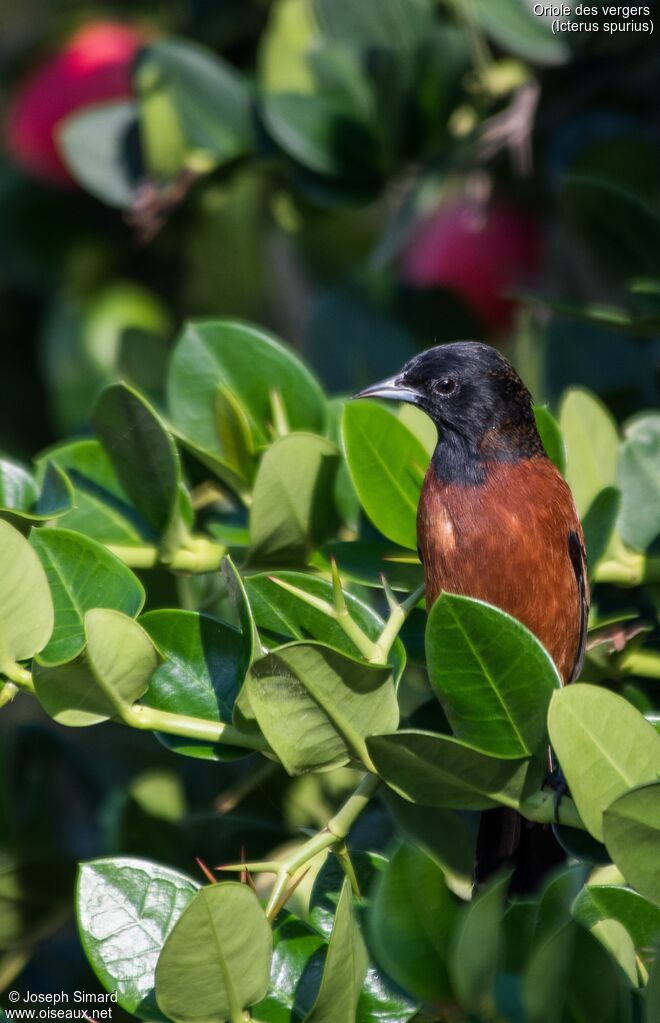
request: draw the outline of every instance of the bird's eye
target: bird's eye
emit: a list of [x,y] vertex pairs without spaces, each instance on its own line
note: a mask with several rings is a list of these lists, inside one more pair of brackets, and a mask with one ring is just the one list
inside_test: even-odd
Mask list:
[[438,393],[445,396],[451,394],[456,388],[456,381],[452,378],[446,377],[439,380],[435,388]]

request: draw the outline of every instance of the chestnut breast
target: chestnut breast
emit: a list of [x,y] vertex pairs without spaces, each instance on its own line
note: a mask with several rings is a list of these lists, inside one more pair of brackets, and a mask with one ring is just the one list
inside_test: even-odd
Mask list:
[[484,482],[474,485],[439,480],[431,463],[421,494],[417,518],[420,554],[425,570],[427,605],[429,609],[442,591],[473,597],[493,604],[520,620],[538,637],[553,658],[564,681],[569,681],[580,653],[587,599],[581,588],[571,551],[571,532],[583,550],[582,531],[569,488],[554,465],[547,458],[537,457],[510,462],[494,461],[486,463]]

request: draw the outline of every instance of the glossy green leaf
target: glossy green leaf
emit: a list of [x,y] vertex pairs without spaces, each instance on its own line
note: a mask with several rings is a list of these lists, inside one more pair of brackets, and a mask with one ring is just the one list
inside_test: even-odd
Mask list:
[[541,780],[540,769],[533,761],[498,758],[487,755],[451,737],[423,731],[401,730],[395,734],[375,736],[367,740],[367,748],[379,775],[395,792],[412,802],[424,805],[461,809],[485,809],[500,803],[514,807]]
[[621,494],[619,490],[613,487],[606,487],[596,495],[583,517],[582,522],[589,573],[592,577],[596,567],[607,551],[616,525],[621,503]]
[[343,444],[352,479],[364,509],[371,520],[384,536],[405,548],[417,550],[416,517],[420,490],[429,459],[428,453],[414,434],[389,411],[374,403],[360,401],[346,404],[342,425]]
[[392,48],[394,44],[406,51],[423,41],[432,24],[432,4],[427,0],[367,0],[358,6],[348,0],[315,0],[314,7],[321,31],[327,38],[364,47]]
[[625,927],[636,947],[642,949],[652,947],[657,944],[660,938],[660,907],[648,901],[631,888],[600,884],[590,884],[583,888],[572,906],[572,915],[581,925],[590,929],[601,920],[615,920]]
[[660,839],[660,785],[657,781],[653,784],[644,785],[627,792],[610,804],[603,813],[603,828],[605,844],[613,860],[628,882],[655,905],[660,907],[660,873],[658,869],[658,850]]
[[567,451],[566,478],[572,492],[580,516],[585,515],[596,496],[606,487],[616,486],[617,480],[618,450],[618,434],[616,424],[608,410],[592,393],[580,388],[572,388],[565,393],[560,407],[559,420]]
[[[378,159],[373,133],[349,95],[272,93],[265,95],[262,112],[267,129],[278,146],[289,156],[308,170],[327,177],[343,177],[350,171],[353,178],[368,178],[377,165]],[[354,157],[352,168],[350,162],[351,152]]]
[[[193,612],[173,609],[149,612],[140,619],[140,623],[152,640],[164,660],[152,676],[142,702],[156,709],[211,721],[231,722],[234,703],[244,677],[243,638],[236,629],[211,617]],[[162,742],[177,752],[203,759],[227,760],[227,756],[246,755],[244,750],[232,751],[225,747],[174,736],[162,736]]]
[[353,914],[350,882],[345,878],[339,899],[327,951],[318,995],[306,1019],[306,1023],[354,1023],[357,1003],[368,966],[368,957],[361,933]]
[[537,427],[547,455],[559,470],[564,474],[566,466],[566,451],[560,425],[546,406],[534,406],[534,413]]
[[26,534],[32,524],[38,524],[59,517],[71,508],[73,501],[72,487],[62,471],[51,464],[46,470],[40,493],[36,482],[30,474],[18,464],[5,460],[0,460],[0,518],[4,519]]
[[501,926],[509,879],[508,875],[497,880],[475,895],[470,904],[463,909],[454,932],[449,962],[450,973],[454,990],[462,1007],[475,1012],[491,1013],[494,1008],[495,981],[501,949],[502,935]]
[[251,427],[246,411],[229,388],[219,383],[216,398],[216,427],[219,444],[227,462],[247,486],[252,484],[256,468],[256,449]]
[[644,550],[653,542],[660,532],[660,415],[650,414],[635,418],[624,428],[624,441],[621,447],[618,480],[622,495],[621,511],[618,524],[621,535],[625,542],[638,549]]
[[334,488],[339,461],[339,450],[326,439],[312,434],[294,433],[277,439],[265,452],[257,472],[250,511],[250,561],[256,565],[306,563],[313,550],[333,533],[339,522],[333,498]]
[[538,16],[524,0],[500,0],[496,10],[488,0],[475,0],[474,16],[478,23],[493,40],[507,52],[512,52],[532,62],[543,66],[563,63],[570,55],[564,37],[554,34],[552,30],[551,19]]
[[50,463],[62,470],[71,482],[74,492],[74,506],[58,520],[59,527],[77,531],[105,544],[123,544],[140,543],[149,533],[146,523],[142,522],[121,487],[108,457],[99,442],[95,440],[83,440],[66,443],[46,451],[37,461],[37,465],[43,473]]
[[459,903],[447,888],[441,869],[431,858],[415,847],[403,845],[397,850],[388,865],[376,890],[368,921],[370,946],[377,962],[403,989],[426,1001],[438,1001],[447,997],[451,991],[447,965],[452,934],[457,918]]
[[660,735],[628,701],[615,694],[591,685],[575,684],[554,694],[551,702],[548,719],[550,737],[577,808],[588,830],[596,839],[603,840],[602,813],[615,799],[626,791],[658,777],[660,770]]
[[[370,964],[358,1001],[355,1023],[404,1023],[417,1014],[418,1006],[376,966]],[[347,876],[337,856],[332,855],[327,857],[315,880],[310,900],[310,920],[326,937],[330,937],[338,902]],[[350,850],[350,857],[360,890],[360,898],[354,897],[353,901],[354,909],[361,922],[371,903],[371,899],[377,880],[386,868],[388,860],[376,853]]]
[[[336,621],[277,584],[279,579],[331,604],[333,600],[333,588],[329,581],[312,575],[298,572],[279,572],[273,577],[263,574],[248,576],[244,582],[256,623],[263,635],[279,641],[289,638],[299,640],[310,638],[323,642],[336,649],[355,657],[359,656],[359,651]],[[344,597],[351,616],[371,640],[377,640],[384,626],[384,621],[373,609],[353,595],[345,591]],[[398,638],[393,646],[390,660],[395,670],[395,679],[399,678],[405,665],[405,648]]]
[[162,89],[173,104],[188,152],[197,160],[204,157],[201,167],[205,170],[251,152],[254,144],[253,118],[248,90],[241,77],[233,67],[215,54],[189,41],[168,39],[151,43],[143,52],[138,68],[137,81],[142,95],[157,87]]
[[126,164],[124,149],[126,137],[136,123],[137,107],[133,100],[121,100],[115,102],[82,106],[74,109],[73,114],[62,119],[57,126],[56,132],[58,148],[74,178],[90,193],[108,205],[126,209],[130,208],[135,197],[136,185]]
[[465,816],[454,811],[414,804],[386,788],[380,797],[386,804],[398,826],[409,842],[414,843],[431,855],[442,868],[449,887],[461,894],[469,892],[472,887],[476,836]]
[[278,391],[291,429],[323,433],[327,412],[324,397],[317,382],[296,356],[266,332],[236,321],[217,320],[190,323],[181,336],[173,353],[168,381],[168,398],[172,420],[177,431],[198,448],[226,462],[228,457],[219,436],[216,404],[219,384],[230,391],[245,411],[256,446],[268,444],[268,425],[272,420],[271,391]]
[[53,603],[46,573],[33,549],[25,538],[7,522],[0,520],[0,672],[19,661],[31,658],[46,646],[53,630],[54,618]]
[[354,659],[320,643],[291,643],[254,662],[247,677],[247,690],[250,704],[263,733],[288,772],[296,775],[312,770],[325,770],[348,763],[351,756],[366,758],[365,737],[383,731],[395,730],[398,723],[398,710],[391,669],[372,665]]
[[76,892],[76,913],[81,942],[90,963],[101,983],[110,992],[116,991],[118,1004],[130,1014],[146,1020],[166,1019],[157,1008],[154,991],[156,963],[164,942],[175,923],[200,886],[193,880],[167,867],[144,860],[125,857],[114,857],[89,861],[81,865]]
[[134,618],[142,608],[145,597],[143,587],[131,570],[97,542],[81,534],[69,530],[44,528],[33,532],[30,541],[47,575],[55,612],[54,628],[49,642],[41,652],[40,660],[44,664],[56,665],[71,660],[79,654],[85,643],[83,620],[86,612],[97,607],[112,608]]
[[160,1010],[175,1023],[193,1023],[212,1020],[221,1021],[238,1018],[240,1011],[264,998],[269,983],[272,948],[271,929],[257,898],[248,886],[232,882],[206,886],[198,891],[175,925],[166,941],[156,968],[156,996]]
[[519,622],[499,609],[471,598],[442,593],[429,614],[426,635],[426,648],[429,677],[456,736],[485,752],[499,756],[522,757],[536,752],[547,745],[546,715],[551,695],[561,684],[554,662],[535,636]]
[[320,934],[306,923],[289,913],[284,912],[278,916],[273,929],[273,953],[269,987],[266,996],[252,1008],[253,1019],[268,1023],[301,1023],[313,1004],[318,989],[323,960],[327,942]]
[[[183,493],[179,456],[174,442],[165,429],[158,415],[138,392],[124,384],[115,384],[103,391],[94,409],[92,423],[112,464],[120,484],[135,508],[158,536],[163,537],[177,525],[179,505]],[[187,519],[192,516],[188,498]]]
[[76,727],[90,726],[114,717],[131,706],[146,692],[150,678],[158,664],[158,655],[146,632],[131,618],[115,610],[96,608],[85,613],[84,624],[87,643],[84,652],[71,662],[51,666],[38,659],[33,664],[34,683],[37,695],[47,713],[61,724]]
[[595,1020],[605,1023],[621,1023],[621,985],[618,968],[608,952],[589,934],[571,922],[554,932],[544,941],[533,947],[524,975],[524,997],[525,1019],[533,1023],[561,1023],[566,1019]]

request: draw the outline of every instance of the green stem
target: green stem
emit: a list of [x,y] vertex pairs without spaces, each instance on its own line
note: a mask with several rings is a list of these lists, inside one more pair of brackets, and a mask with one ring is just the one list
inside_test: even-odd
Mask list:
[[2,672],[17,688],[35,695],[35,691],[32,676],[30,672],[17,663],[10,663],[2,666]]
[[0,709],[12,702],[19,690],[17,686],[12,682],[6,682],[0,689]]
[[232,745],[256,751],[267,752],[270,748],[262,736],[243,733],[231,725],[220,722],[215,722],[159,710],[139,704],[136,704],[122,712],[122,721],[131,727],[141,730],[161,732],[199,740]]
[[204,537],[194,537],[187,546],[178,548],[169,557],[164,558],[162,552],[158,547],[150,545],[106,545],[107,549],[132,569],[150,569],[162,564],[171,570],[199,574],[217,571],[226,552],[226,548]]
[[623,586],[636,586],[648,583],[655,583],[660,582],[660,557],[650,557],[640,554],[627,553],[625,560],[621,559],[615,559],[604,561],[596,566],[593,579],[597,583],[608,583]]
[[324,830],[315,835],[296,850],[282,863],[268,901],[266,913],[270,917],[280,901],[290,880],[296,872],[321,852],[337,844],[343,843],[355,821],[370,801],[380,784],[380,779],[371,774],[366,774],[354,792],[335,815],[329,820]]
[[425,592],[425,586],[422,585],[401,603],[393,604],[387,621],[376,644],[376,655],[369,659],[376,663],[387,664],[391,649],[398,636],[401,629],[409,614],[419,601]]

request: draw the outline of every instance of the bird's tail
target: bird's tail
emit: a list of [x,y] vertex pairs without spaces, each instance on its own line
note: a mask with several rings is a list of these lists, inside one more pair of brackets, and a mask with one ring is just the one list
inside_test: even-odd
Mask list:
[[550,826],[528,821],[513,809],[500,807],[494,809],[482,811],[477,841],[475,865],[475,883],[480,886],[501,869],[508,867],[513,869],[509,890],[511,894],[525,894],[534,891],[546,874],[566,859],[566,854],[558,842]]

